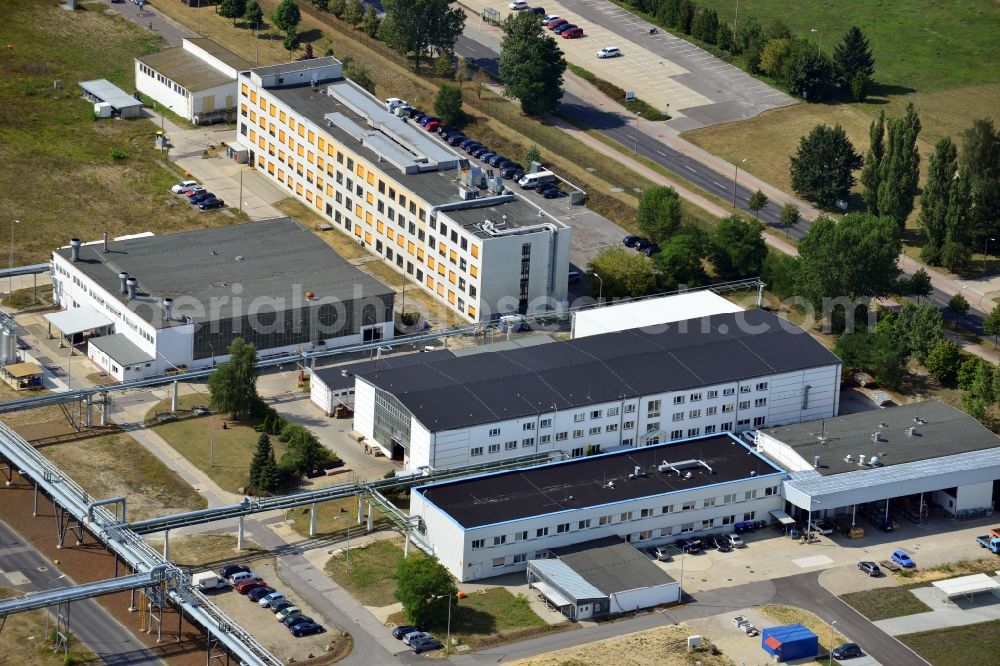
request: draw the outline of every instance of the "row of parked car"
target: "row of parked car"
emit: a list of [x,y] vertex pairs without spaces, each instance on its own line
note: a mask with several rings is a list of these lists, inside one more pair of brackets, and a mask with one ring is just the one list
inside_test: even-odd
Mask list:
[[325,628],[311,618],[302,614],[301,609],[288,599],[285,594],[268,585],[262,578],[247,566],[242,564],[231,564],[220,568],[219,575],[230,583],[239,594],[246,595],[250,601],[255,602],[262,608],[270,610],[274,615],[276,620],[283,624],[293,636],[300,637],[324,632]]
[[398,640],[401,640],[417,654],[441,649],[444,645],[431,634],[423,630],[421,627],[409,625],[400,625],[392,629],[392,636]]
[[225,202],[214,195],[196,181],[192,180],[185,180],[171,187],[171,191],[176,194],[186,197],[189,202],[193,205],[197,205],[200,210],[207,210],[221,208],[225,207]]
[[623,245],[627,248],[632,248],[642,252],[645,256],[650,257],[660,252],[661,248],[650,240],[643,237],[632,235],[628,235],[623,238]]
[[548,15],[543,18],[543,25],[549,30],[565,39],[571,39],[583,37],[584,35],[583,29],[564,18],[554,15]]

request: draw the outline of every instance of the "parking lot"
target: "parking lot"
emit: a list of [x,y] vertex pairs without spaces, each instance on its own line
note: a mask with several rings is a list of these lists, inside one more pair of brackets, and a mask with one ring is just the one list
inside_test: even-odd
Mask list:
[[[635,91],[640,98],[678,118],[670,124],[681,131],[754,117],[766,110],[796,103],[793,99],[689,42],[658,29],[656,34],[648,34],[652,25],[607,0],[533,0],[530,5],[544,7],[546,14],[560,16],[583,28],[585,36],[575,39],[556,39],[568,60],[629,91]],[[489,0],[467,0],[466,4],[478,14],[487,6],[499,9],[502,18],[511,12],[506,1],[501,3]],[[623,56],[602,60],[595,55],[600,48],[617,45],[622,51]]]

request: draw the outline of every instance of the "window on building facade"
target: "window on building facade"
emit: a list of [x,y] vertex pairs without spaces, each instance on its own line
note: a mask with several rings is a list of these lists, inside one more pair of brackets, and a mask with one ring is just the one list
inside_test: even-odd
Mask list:
[[715,415],[717,412],[717,407],[715,406],[711,406],[706,408],[705,412],[707,417],[708,416]]
[[549,528],[547,527],[544,527],[536,529],[536,538],[540,538],[548,535],[549,533]]
[[668,514],[673,512],[674,510],[674,505],[664,505],[661,509],[661,513],[664,514]]
[[684,412],[676,412],[672,414],[672,421],[676,422],[684,420]]
[[700,433],[700,428],[695,427],[697,428],[689,428],[687,432],[687,436],[690,437],[694,437],[699,435]]
[[707,399],[714,399],[718,397],[718,390],[711,390],[707,391]]
[[535,423],[533,422],[527,422],[522,424],[522,429],[523,431],[527,431],[534,430],[535,428]]
[[565,533],[569,531],[570,527],[570,523],[563,523],[557,525],[557,534]]
[[681,429],[675,429],[677,430],[672,430],[670,434],[670,439],[681,439],[683,436],[683,430]]
[[471,542],[471,549],[476,550],[481,549],[485,547],[485,539],[476,539]]
[[699,392],[695,393],[691,393],[689,396],[689,400],[692,402],[699,401],[702,399],[702,394]]
[[661,400],[658,399],[649,401],[647,408],[647,417],[652,418],[659,417],[661,413]]
[[753,421],[754,426],[757,427],[765,425],[766,421],[766,417],[762,416],[758,416],[760,417],[755,417]]
[[759,398],[755,399],[755,407],[762,407],[767,405],[767,398]]
[[592,435],[596,435],[601,433],[601,429],[600,425],[595,427],[591,427],[589,430],[589,434]]
[[754,520],[756,516],[756,512],[755,511],[751,511],[749,512],[745,512],[743,515],[743,521],[749,521]]
[[693,510],[695,505],[695,503],[692,499],[691,501],[687,501],[682,504],[682,509],[680,510],[684,511]]
[[573,432],[573,437],[575,438],[579,438],[584,436],[584,430],[582,429],[575,429]]
[[509,441],[505,442],[505,450],[509,451],[511,450],[515,450],[517,447],[517,442],[516,440],[514,441]]
[[574,422],[581,422],[585,420],[586,418],[586,414],[584,413],[576,413],[578,414],[574,414]]
[[470,455],[473,456],[481,456],[483,453],[483,447],[473,447],[470,451]]
[[591,527],[591,519],[586,519],[578,522],[578,530],[587,529]]
[[607,416],[617,416],[619,413],[619,407],[611,407],[607,409]]
[[501,535],[493,537],[493,545],[496,546],[502,545],[506,543],[506,535]]
[[629,430],[634,428],[635,426],[635,422],[633,421],[625,421],[622,426],[624,430]]
[[567,439],[569,434],[565,431],[562,432],[558,432],[555,437],[556,441],[563,441]]
[[733,388],[725,388],[723,391],[723,395],[726,396],[731,396],[735,394],[735,389]]
[[693,409],[695,410],[690,410],[688,413],[688,418],[700,418],[701,414],[701,410],[699,409]]
[[584,448],[582,447],[572,448],[571,455],[573,457],[582,457],[584,454]]
[[501,428],[497,427],[493,428],[491,428],[489,432],[489,436],[496,436],[500,435],[501,431]]
[[499,557],[492,560],[492,568],[499,568],[505,566],[505,557]]
[[762,391],[767,390],[768,386],[768,382],[761,382],[756,384],[756,387],[755,387],[757,391]]
[[546,419],[541,419],[539,425],[540,428],[546,428],[551,427],[552,423],[552,419],[550,418],[544,418]]
[[704,431],[705,434],[712,434],[716,432],[716,427],[713,423],[713,425],[709,425],[705,426]]
[[498,443],[494,444],[490,444],[489,447],[489,453],[498,453],[500,450],[500,445],[501,444]]
[[704,508],[707,508],[715,506],[716,498],[714,497],[710,497],[703,500],[703,504]]
[[633,512],[631,511],[627,511],[629,512],[624,512],[620,513],[620,522],[631,520],[633,516]]
[[593,419],[598,419],[602,418],[602,411],[600,410],[592,410],[590,413],[590,418]]
[[526,438],[522,440],[522,447],[528,447],[533,446],[535,441],[534,438]]
[[551,442],[551,435],[547,434],[539,436],[539,443],[542,444],[547,444]]
[[633,403],[629,403],[624,405],[624,413],[634,413],[636,409],[636,405]]

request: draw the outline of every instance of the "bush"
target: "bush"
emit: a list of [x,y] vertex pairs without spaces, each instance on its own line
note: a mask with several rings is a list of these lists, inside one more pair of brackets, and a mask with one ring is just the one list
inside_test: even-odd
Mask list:
[[113,161],[122,161],[127,160],[128,156],[125,152],[115,148],[110,149],[110,156]]

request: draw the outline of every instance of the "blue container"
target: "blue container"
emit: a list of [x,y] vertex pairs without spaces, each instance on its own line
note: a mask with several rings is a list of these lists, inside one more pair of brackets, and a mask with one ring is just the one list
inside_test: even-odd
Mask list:
[[800,624],[764,628],[761,634],[762,644],[762,649],[782,662],[815,657],[819,654],[818,636]]

